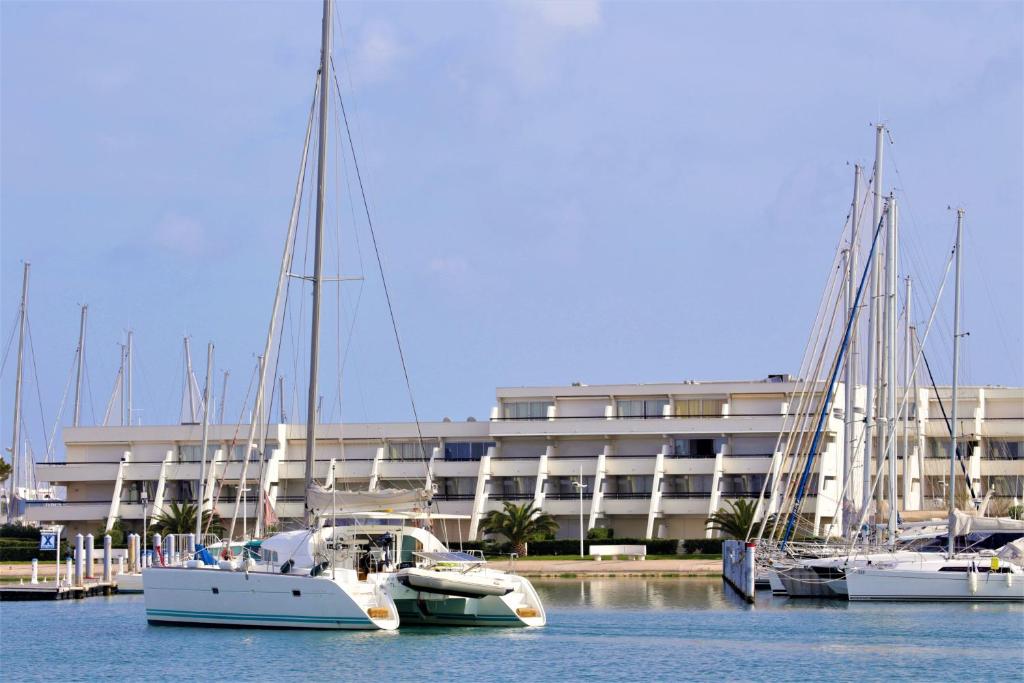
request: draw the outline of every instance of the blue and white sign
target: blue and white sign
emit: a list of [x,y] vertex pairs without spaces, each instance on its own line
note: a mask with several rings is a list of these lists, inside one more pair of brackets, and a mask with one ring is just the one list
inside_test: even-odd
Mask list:
[[41,533],[40,540],[40,545],[39,549],[42,551],[55,551],[57,548],[57,533],[55,532],[45,531]]

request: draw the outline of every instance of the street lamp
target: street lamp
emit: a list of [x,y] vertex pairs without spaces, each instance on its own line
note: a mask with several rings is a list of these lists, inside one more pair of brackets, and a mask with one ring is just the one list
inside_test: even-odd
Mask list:
[[580,469],[579,477],[577,481],[573,481],[572,484],[579,494],[579,515],[580,537],[580,556],[583,560],[584,552],[584,537],[583,514],[583,491],[588,487],[583,481],[583,468],[581,464]]
[[143,481],[141,495],[143,520],[142,529],[142,556],[140,559],[144,566],[147,548],[147,515],[148,493],[146,486],[146,482]]

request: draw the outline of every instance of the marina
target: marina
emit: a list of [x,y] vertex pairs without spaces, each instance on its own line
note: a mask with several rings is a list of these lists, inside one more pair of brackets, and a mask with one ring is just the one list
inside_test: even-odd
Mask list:
[[[218,672],[249,671],[255,658],[288,662],[275,672],[274,680],[364,680],[368,676],[402,681],[431,677],[510,681],[533,680],[670,680],[683,675],[704,678],[720,675],[735,679],[782,680],[818,678],[843,681],[892,679],[941,680],[952,670],[970,670],[979,679],[1002,679],[1021,659],[1000,644],[1019,640],[1024,613],[1022,606],[941,604],[901,606],[811,600],[795,602],[765,597],[751,607],[729,592],[718,578],[659,579],[537,579],[536,586],[549,610],[549,624],[545,628],[524,630],[404,629],[398,632],[343,633],[221,629],[197,630],[145,625],[142,596],[118,596],[77,603],[21,603],[5,605],[0,620],[4,644],[22,654],[5,662],[5,675],[17,680],[81,680],[87,668],[90,680],[161,680],[192,677],[195,663],[188,657],[166,657],[167,651],[200,649],[217,652]],[[93,633],[87,651],[71,640],[34,637],[55,622],[70,630],[89,628]],[[952,621],[956,622],[957,649],[942,645]],[[296,652],[331,652],[331,657],[296,656]],[[808,656],[818,674],[806,675]],[[406,667],[410,658],[418,662],[413,672]],[[45,672],[33,663],[46,660]]]

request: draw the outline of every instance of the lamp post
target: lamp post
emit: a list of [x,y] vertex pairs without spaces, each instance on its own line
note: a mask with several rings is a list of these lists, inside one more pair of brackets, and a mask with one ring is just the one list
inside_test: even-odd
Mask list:
[[147,516],[148,494],[146,487],[146,482],[143,482],[141,495],[143,520],[142,529],[142,556],[140,560],[144,566],[147,546]]
[[583,491],[587,486],[583,482],[583,468],[581,464],[580,469],[579,477],[577,481],[572,482],[579,494],[579,515],[580,537],[580,557],[583,558],[584,554],[584,536],[583,513]]

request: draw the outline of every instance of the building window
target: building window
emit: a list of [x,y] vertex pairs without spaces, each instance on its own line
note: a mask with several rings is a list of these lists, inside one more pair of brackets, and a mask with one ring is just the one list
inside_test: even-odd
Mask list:
[[1020,460],[1024,451],[1024,442],[1017,441],[989,439],[984,454],[984,459],[1003,460]]
[[423,439],[422,444],[418,441],[402,442],[390,442],[388,445],[388,459],[393,461],[398,460],[404,461],[411,460],[429,460],[432,455],[434,448],[438,447],[438,441]]
[[985,490],[992,493],[994,497],[1006,497],[1019,498],[1024,497],[1024,477],[1019,476],[1005,475],[999,476],[989,476],[984,478]]
[[627,400],[616,400],[616,413],[618,417],[629,418],[660,418],[664,416],[664,409],[669,403],[667,399],[625,399]]
[[517,401],[503,403],[503,415],[505,419],[519,419],[523,420],[548,419],[548,409],[554,406],[553,401]]
[[724,445],[724,438],[677,438],[673,440],[674,448],[674,455],[678,457],[693,457],[698,458],[715,457],[717,453]]
[[[201,445],[183,444],[178,446],[178,463],[197,463],[201,462],[201,455],[202,449]],[[207,453],[207,462],[211,463],[219,446],[208,444]]]
[[472,477],[440,477],[435,480],[436,490],[436,497],[442,500],[471,500],[475,498],[476,482],[476,478]]
[[[546,479],[544,484],[546,497],[557,500],[562,499],[578,499],[580,494],[577,488],[574,484],[579,480],[579,476],[557,476]],[[594,476],[583,476],[583,482],[584,486],[583,493],[583,498],[588,498],[592,495],[594,488]]]
[[764,484],[766,475],[762,474],[725,474],[721,476],[719,484],[719,489],[724,497],[758,497]]
[[653,475],[612,475],[604,478],[602,482],[602,492],[605,497],[612,498],[649,498],[652,492],[653,484]]
[[534,496],[536,487],[536,477],[493,477],[490,482],[490,497],[495,499],[512,500],[532,500]]
[[700,398],[702,399],[688,399],[676,401],[674,415],[678,417],[722,417],[725,399]]
[[493,448],[496,442],[445,442],[445,460],[452,461],[479,461],[483,456],[487,454],[489,448]]
[[713,475],[668,475],[663,478],[661,484],[661,492],[664,497],[671,498],[676,497],[680,498],[691,497],[710,497]]

